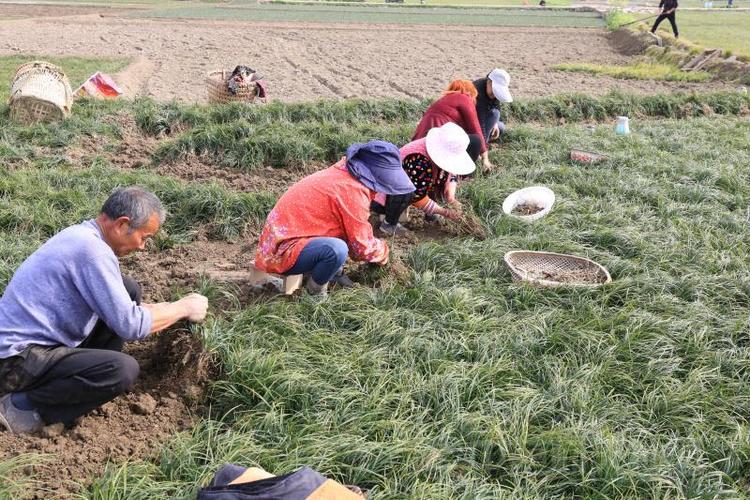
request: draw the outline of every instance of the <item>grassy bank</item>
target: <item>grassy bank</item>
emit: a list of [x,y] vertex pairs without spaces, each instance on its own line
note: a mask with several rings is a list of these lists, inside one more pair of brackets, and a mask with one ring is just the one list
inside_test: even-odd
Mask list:
[[[490,156],[503,169],[461,185],[460,196],[478,213],[491,236],[484,241],[462,238],[420,244],[403,256],[411,277],[407,285],[385,280],[377,287],[338,291],[322,304],[308,299],[258,301],[242,309],[215,312],[199,332],[224,369],[209,399],[211,410],[191,432],[178,435],[153,461],[114,466],[89,489],[91,498],[190,498],[223,462],[259,465],[279,475],[307,464],[334,478],[369,489],[371,498],[535,498],[546,497],[649,498],[742,497],[750,470],[750,423],[748,314],[750,306],[747,207],[750,202],[750,123],[733,115],[747,108],[747,95],[717,94],[709,96],[562,98],[515,104],[511,109],[515,120],[501,148],[494,148]],[[157,190],[170,206],[169,233],[188,232],[199,223],[260,217],[274,200],[262,193],[237,193],[226,187],[191,184],[159,176],[157,167],[125,172],[104,163],[73,169],[65,151],[89,135],[102,136],[116,144],[120,137],[106,116],[124,112],[136,118],[143,132],[159,134],[169,147],[198,130],[260,120],[272,127],[307,122],[324,128],[345,113],[353,141],[367,139],[364,122],[376,133],[405,140],[421,107],[392,101],[213,109],[141,103],[86,103],[76,125],[24,128],[12,126],[2,117],[0,212],[1,285],[29,252],[50,233],[93,212],[112,186],[136,181]],[[551,250],[589,256],[609,268],[615,282],[598,290],[536,289],[513,282],[501,259],[509,249]],[[502,199],[516,188],[538,184],[550,186],[558,197],[551,214],[535,224],[524,224],[501,214]],[[574,122],[611,113],[630,114],[632,135],[615,136],[608,121],[591,130]],[[571,166],[567,155],[571,147],[607,152],[611,159],[600,167]],[[210,142],[206,154],[217,162],[235,147],[236,131]],[[543,127],[519,119],[570,115],[573,124]],[[709,112],[729,115],[686,119]]]
[[[681,37],[708,48],[719,48],[737,55],[750,56],[750,12],[715,9],[711,11],[678,11],[677,19]],[[671,32],[668,21],[660,25],[659,32]]]
[[606,65],[587,63],[565,63],[554,65],[553,69],[565,71],[580,72],[597,75],[605,75],[620,79],[654,80],[688,82],[704,82],[713,78],[709,73],[701,71],[691,72],[685,72],[673,65],[650,62],[636,62],[626,66]]

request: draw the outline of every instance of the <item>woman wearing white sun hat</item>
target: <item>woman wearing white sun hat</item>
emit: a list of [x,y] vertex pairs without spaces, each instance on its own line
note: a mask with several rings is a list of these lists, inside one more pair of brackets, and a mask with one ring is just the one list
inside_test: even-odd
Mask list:
[[476,107],[477,115],[486,142],[496,139],[504,132],[506,128],[504,123],[500,119],[500,112],[499,107],[500,103],[510,103],[514,100],[509,90],[510,76],[506,70],[495,68],[484,78],[477,79],[473,83],[477,91]]
[[421,210],[427,215],[440,215],[455,220],[458,216],[457,212],[439,205],[438,200],[454,203],[459,177],[471,174],[476,168],[475,162],[479,156],[483,142],[480,136],[475,134],[469,135],[459,126],[450,122],[440,127],[432,128],[424,138],[410,142],[400,149],[402,165],[417,191],[403,196],[391,196],[377,195],[371,205],[373,212],[385,215],[385,219],[379,227],[382,232],[392,235],[406,230],[398,222],[399,217],[409,204]]

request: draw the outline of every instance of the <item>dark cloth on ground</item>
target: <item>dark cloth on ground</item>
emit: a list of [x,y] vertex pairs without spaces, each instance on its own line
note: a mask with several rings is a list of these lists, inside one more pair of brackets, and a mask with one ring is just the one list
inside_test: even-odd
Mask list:
[[[413,141],[425,137],[432,128],[439,127],[450,122],[457,124],[468,134],[478,134],[484,137],[477,114],[477,108],[471,97],[465,94],[459,93],[450,93],[445,95],[436,101],[428,108],[420,121],[414,134],[411,140]],[[482,143],[481,154],[487,150],[487,145]]]
[[[70,425],[74,420],[129,390],[138,375],[139,367],[136,359],[120,352],[125,341],[120,337],[100,319],[89,335],[78,347],[32,345],[18,355],[5,359],[0,359],[0,393],[13,392],[23,392],[46,424],[61,422]],[[123,282],[130,297],[137,305],[141,303],[141,287],[131,278],[124,276]]]
[[247,469],[231,464],[227,464],[215,474],[214,478],[208,487],[202,489],[198,492],[197,500],[274,500],[282,499],[289,500],[305,500],[313,494],[326,483],[327,479],[319,473],[308,467],[303,468],[295,472],[270,478],[236,484],[230,484],[241,476]]

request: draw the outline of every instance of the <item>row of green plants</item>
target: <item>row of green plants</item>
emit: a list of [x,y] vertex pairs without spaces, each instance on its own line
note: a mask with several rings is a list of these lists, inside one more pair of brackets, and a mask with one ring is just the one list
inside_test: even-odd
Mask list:
[[590,63],[563,63],[555,65],[553,69],[567,71],[587,73],[597,75],[605,75],[620,79],[653,80],[685,82],[705,82],[711,80],[712,75],[704,71],[687,72],[680,70],[677,65],[666,63],[656,63],[647,59],[643,59],[627,65],[605,65]]
[[[171,137],[161,144],[155,155],[156,161],[173,161],[191,155],[201,155],[216,159],[225,166],[250,170],[261,165],[284,166],[313,162],[332,162],[342,155],[348,145],[362,138],[376,137],[402,144],[408,141],[416,124],[430,101],[387,100],[383,101],[351,100],[291,104],[273,103],[267,106],[253,107],[234,105],[215,108],[201,106],[159,105],[152,102],[139,102],[136,111],[136,121],[145,133]],[[641,96],[614,92],[598,98],[575,94],[515,102],[503,109],[503,118],[511,123],[528,122],[550,123],[610,120],[620,115],[642,118],[651,117],[658,118],[691,117],[712,114],[740,115],[750,110],[750,96],[737,92],[720,92],[709,94],[676,93],[669,95]]]

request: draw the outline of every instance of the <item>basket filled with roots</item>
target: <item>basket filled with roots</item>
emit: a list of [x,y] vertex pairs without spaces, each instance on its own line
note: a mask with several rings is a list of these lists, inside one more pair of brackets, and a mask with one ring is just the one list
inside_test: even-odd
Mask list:
[[50,63],[43,61],[32,61],[21,66],[17,69],[12,81],[9,102],[10,118],[17,123],[27,124],[58,121],[70,116],[73,100],[73,93],[68,78],[60,68]]
[[505,254],[504,260],[512,275],[514,281],[524,281],[542,287],[570,286],[577,287],[596,287],[612,281],[610,274],[605,267],[589,259],[571,255],[550,252],[530,251],[512,251]]
[[239,102],[251,104],[264,97],[260,75],[251,70],[244,72],[238,73],[238,67],[233,70],[216,70],[208,73],[205,80],[209,103],[216,104],[223,104],[233,102]]

